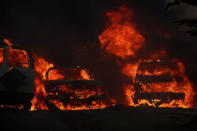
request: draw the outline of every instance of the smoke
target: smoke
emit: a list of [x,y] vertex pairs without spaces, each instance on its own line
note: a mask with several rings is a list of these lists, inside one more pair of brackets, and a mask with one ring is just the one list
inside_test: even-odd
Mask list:
[[[197,18],[197,10],[196,6],[195,6],[188,4],[182,3],[178,6],[176,6],[169,9],[171,11],[175,13],[178,18]],[[165,4],[167,4],[168,2],[172,2],[175,0],[165,0]]]

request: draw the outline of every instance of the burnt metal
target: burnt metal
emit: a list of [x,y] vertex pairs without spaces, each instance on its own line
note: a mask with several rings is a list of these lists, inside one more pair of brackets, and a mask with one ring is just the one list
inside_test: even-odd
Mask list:
[[[135,91],[134,97],[132,97],[134,103],[137,104],[139,100],[148,100],[148,101],[156,106],[158,106],[164,103],[169,103],[173,101],[174,100],[184,100],[185,98],[185,94],[183,93],[165,92],[145,92],[142,87],[143,86],[145,86],[147,88],[151,88],[151,83],[158,83],[156,84],[163,83],[168,83],[172,81],[173,81],[174,78],[177,82],[182,83],[184,79],[178,76],[171,76],[167,74],[155,75],[145,75],[139,74],[139,70],[142,70],[142,72],[146,70],[153,71],[155,67],[161,66],[165,67],[169,67],[173,70],[178,70],[177,64],[167,61],[153,61],[151,62],[143,62],[139,64],[136,75],[134,87]],[[164,88],[169,88],[167,87],[166,87]]]
[[0,81],[2,84],[3,85],[7,88],[5,89],[12,90],[16,90],[25,83],[24,82],[24,81],[26,77],[22,72],[15,68],[12,69],[5,74],[0,78]]
[[[66,79],[60,80],[48,80],[49,71],[57,68],[51,68],[47,71],[46,75],[45,88],[47,96],[45,100],[47,102],[45,102],[51,111],[52,110],[57,110],[55,106],[54,108],[54,105],[50,104],[50,101],[53,100],[57,100],[61,102],[66,106],[67,105],[74,106],[72,107],[86,105],[87,107],[91,106],[92,102],[95,101],[96,101],[101,104],[105,98],[104,95],[102,95],[98,94],[98,90],[98,89],[101,90],[100,87],[100,83],[94,80],[64,80]],[[75,94],[75,91],[80,91],[84,92],[82,91],[85,90],[93,91],[97,92],[96,94],[85,98],[81,98]],[[71,92],[67,92],[60,89],[61,86],[66,86],[66,88],[72,90]],[[81,68],[77,67],[78,68],[72,67],[67,67],[70,69],[83,69],[85,68]],[[61,69],[63,68],[62,66]]]
[[31,101],[34,95],[34,74],[35,76],[34,63],[33,58],[31,53],[28,49],[16,46],[13,45],[11,48],[14,49],[22,50],[26,52],[28,60],[28,67],[24,67],[14,66],[9,65],[8,61],[8,57],[9,49],[10,47],[6,45],[7,46],[0,46],[3,50],[3,62],[0,66],[0,104],[20,104],[24,105],[24,109],[26,110],[30,109],[31,103]]
[[165,92],[152,92],[150,93],[144,93],[136,94],[136,97],[139,99],[151,99],[155,100],[157,99],[166,101],[164,100],[184,100],[185,96],[185,94],[183,93],[179,93]]

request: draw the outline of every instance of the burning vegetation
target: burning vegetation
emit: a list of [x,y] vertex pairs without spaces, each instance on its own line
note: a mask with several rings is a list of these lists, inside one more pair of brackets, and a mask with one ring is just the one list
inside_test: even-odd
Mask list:
[[[193,107],[194,100],[193,100],[195,93],[193,90],[192,85],[186,75],[183,63],[176,59],[164,60],[159,58],[160,54],[167,56],[165,49],[160,52],[150,55],[151,60],[143,60],[138,58],[137,53],[145,44],[145,39],[137,30],[136,25],[132,21],[132,17],[133,13],[125,6],[121,6],[119,10],[106,12],[106,15],[109,20],[106,28],[99,36],[101,51],[106,52],[117,59],[117,64],[120,68],[121,74],[129,79],[130,81],[123,83],[121,88],[124,90],[124,96],[127,101],[127,106],[133,106],[146,105],[156,107],[176,107],[189,108]],[[107,98],[104,90],[101,84],[92,77],[87,70],[79,67],[60,68],[40,57],[34,54],[34,62],[35,76],[34,80],[35,88],[34,97],[31,102],[32,104],[30,111],[41,110],[49,110],[54,107],[60,110],[78,110],[99,109],[103,109],[109,106],[117,104],[115,98]],[[29,67],[27,53],[25,50],[13,49],[10,41],[6,39],[4,41],[9,46],[8,57],[8,62],[11,67],[18,66],[25,68]],[[0,48],[0,63],[2,64],[4,60],[3,48]],[[16,107],[14,106],[6,106],[2,105],[1,107]],[[110,101],[110,105],[107,101]]]

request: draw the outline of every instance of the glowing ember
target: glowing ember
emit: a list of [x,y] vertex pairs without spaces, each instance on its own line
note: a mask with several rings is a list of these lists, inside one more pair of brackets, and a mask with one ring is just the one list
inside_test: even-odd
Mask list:
[[15,66],[24,67],[22,68],[27,67],[28,67],[28,58],[26,52],[23,50],[13,49],[9,49],[8,62],[10,66]]
[[[66,106],[61,102],[57,100],[51,100],[49,101],[53,103],[61,110],[83,110],[98,109],[102,109],[106,108],[106,105],[99,102],[93,101],[91,105],[90,106],[84,105],[78,106],[74,106],[70,105]],[[98,104],[99,103],[101,104]]]
[[10,47],[12,47],[13,43],[12,45],[11,41],[5,38],[4,37],[4,41],[3,39],[4,43],[5,43]]
[[3,62],[3,48],[0,48],[0,64],[4,63]]
[[24,109],[24,106],[22,105],[0,105],[0,108],[4,108],[15,109],[20,110]]
[[48,80],[55,80],[64,79],[64,76],[59,73],[57,69],[52,69],[54,70],[50,70],[48,77]]
[[81,76],[84,80],[91,80],[91,79],[86,70],[82,69],[80,72]]

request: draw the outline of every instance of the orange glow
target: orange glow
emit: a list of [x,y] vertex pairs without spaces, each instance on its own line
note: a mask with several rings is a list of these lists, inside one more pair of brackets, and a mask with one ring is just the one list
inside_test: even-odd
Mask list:
[[[151,67],[150,66],[151,70],[143,69],[145,70],[137,70],[139,65],[142,61],[140,58],[136,63],[136,57],[137,59],[136,53],[144,44],[145,39],[136,29],[135,24],[131,22],[133,13],[124,5],[120,7],[119,11],[111,11],[106,13],[107,18],[109,19],[107,27],[101,34],[99,37],[101,49],[115,56],[117,56],[118,64],[121,68],[121,73],[131,79],[132,79],[132,82],[126,82],[122,88],[124,89],[126,98],[130,106],[138,106],[144,104],[150,106],[156,106],[155,103],[159,102],[159,99],[155,99],[151,101],[145,100],[147,99],[142,99],[138,100],[138,104],[134,104],[133,99],[135,95],[136,89],[134,89],[136,74],[143,76],[152,76],[169,75],[169,77],[174,78],[169,82],[149,83],[148,87],[142,84],[142,90],[149,93],[156,92],[168,92],[185,94],[185,100],[173,100],[169,103],[164,103],[158,106],[161,107],[177,107],[188,108],[192,107],[194,92],[192,88],[192,85],[189,80],[185,73],[184,66],[180,61],[176,60],[171,60],[178,65],[178,71],[174,68],[155,66]],[[168,55],[165,49],[160,49],[153,53],[149,56],[150,60],[144,60],[144,62],[150,62],[154,61],[160,63],[160,58],[164,58]],[[129,61],[130,58],[132,61]]]
[[48,80],[55,80],[64,79],[64,76],[59,73],[57,69],[52,69],[54,70],[50,70],[48,77]]
[[4,63],[3,62],[3,48],[0,48],[0,64]]
[[[123,87],[124,93],[128,106],[135,106],[146,105],[156,107],[169,107],[173,108],[176,107],[189,108],[193,107],[195,93],[189,80],[185,72],[185,68],[182,62],[176,59],[168,60],[178,66],[175,68],[171,68],[167,66],[152,66],[139,69],[140,63],[151,62],[159,63],[163,61],[159,59],[167,56],[166,50],[162,49],[153,53],[149,56],[150,60],[143,60],[137,57],[138,51],[145,45],[145,38],[140,34],[132,20],[133,12],[123,5],[116,11],[110,11],[106,13],[108,20],[107,28],[98,36],[101,50],[104,51],[113,56],[117,62],[120,70],[119,75],[125,76],[119,78],[126,78],[129,80],[121,80]],[[30,111],[43,110],[51,110],[45,103],[46,100],[54,104],[59,110],[79,110],[100,109],[105,109],[108,105],[103,101],[105,93],[101,86],[97,84],[94,84],[94,80],[87,70],[79,67],[62,69],[54,68],[55,65],[42,58],[35,55],[34,58],[34,66],[36,74],[35,77],[35,88],[34,97],[31,102],[32,104]],[[158,106],[154,104],[162,101],[159,99],[147,100],[146,98],[138,99],[137,105],[134,99],[136,91],[136,81],[140,86],[140,93],[154,93],[156,92],[163,93],[167,92],[184,94],[186,98],[170,101],[169,103],[165,102]],[[4,39],[4,41],[9,47],[8,63],[12,66],[28,67],[28,62],[27,53],[22,50],[12,48],[12,44],[8,39]],[[144,82],[142,77],[161,76],[166,74],[170,80],[166,82]],[[109,98],[108,102],[110,101],[113,106],[120,102],[113,98]],[[3,63],[3,49],[0,48],[0,63]],[[4,106],[0,105],[0,107],[6,107],[15,108],[15,106],[9,105]],[[48,91],[48,85],[52,83],[54,84],[49,86],[52,91]],[[136,79],[138,75],[142,81]],[[20,105],[17,109],[23,109]],[[92,80],[93,84],[88,85]],[[49,77],[45,77],[47,73]],[[57,99],[60,97],[64,99]]]
[[[61,85],[60,87],[59,85],[59,90],[63,92],[66,92],[68,94],[74,94],[75,97],[77,97],[77,99],[86,99],[92,97],[90,96],[98,95],[102,95],[105,93],[103,92],[102,92],[100,87],[98,86],[94,89],[89,89],[84,86],[82,90],[78,89],[73,89],[72,87],[65,85]],[[71,99],[73,99],[72,96]]]
[[[178,82],[174,77],[173,80],[170,82],[151,83],[148,84],[148,89],[147,86],[142,83],[142,87],[143,91],[148,93],[153,92],[167,92],[180,93],[184,93],[185,95],[185,99],[183,100],[174,100],[169,103],[164,103],[158,106],[161,107],[175,107],[190,108],[192,107],[194,102],[193,98],[195,94],[195,93],[193,90],[192,85],[189,81],[187,76],[185,75],[185,71],[184,66],[181,62],[177,60],[173,60],[173,62],[176,62],[179,68],[179,70],[178,71],[170,69],[171,68],[162,68],[164,69],[157,67],[159,68],[155,68],[153,72],[148,72],[147,70],[144,72],[140,72],[140,75],[147,76],[153,76],[157,75],[166,74],[168,73],[171,76],[175,75],[180,77],[178,78],[183,78],[182,82]],[[129,102],[131,106],[136,106],[133,102],[132,97],[134,97],[134,94],[135,92],[132,85],[130,88],[126,88],[125,92],[126,92],[127,99]],[[139,104],[136,105],[145,104],[146,104],[150,106],[155,106],[154,103],[151,103],[147,100],[139,100]],[[158,101],[160,100],[156,100],[154,101]]]
[[46,110],[48,109],[44,102],[44,98],[46,98],[46,93],[44,85],[44,81],[46,80],[46,76],[45,76],[47,71],[48,71],[49,68],[53,67],[53,64],[48,62],[44,59],[37,56],[34,56],[34,63],[35,61],[34,66],[36,67],[34,67],[36,72],[35,81],[35,92],[33,100],[31,101],[32,103],[31,110],[30,108],[31,111],[40,110]]
[[13,44],[12,45],[11,41],[5,38],[4,37],[4,41],[3,39],[4,43],[5,43],[11,48]]
[[17,49],[11,49],[10,47],[8,54],[8,62],[10,66],[15,66],[24,67],[22,68],[28,67],[28,59],[26,51]]
[[84,80],[91,80],[91,79],[86,70],[82,69],[80,72],[81,76]]
[[131,78],[133,78],[133,83],[135,80],[135,78],[137,70],[139,63],[138,61],[137,63],[133,64],[130,63],[126,64],[127,65],[122,68],[122,73],[127,76]]
[[[105,107],[105,105],[99,100],[91,101],[93,102],[87,104],[83,104],[83,102],[77,102],[79,104],[75,105],[76,102],[73,103],[72,104],[72,100],[75,101],[77,100],[88,99],[93,96],[99,95],[103,95],[104,93],[105,92],[101,91],[100,87],[88,88],[85,86],[79,89],[74,88],[70,85],[60,85],[57,87],[60,92],[65,92],[65,98],[67,97],[66,94],[72,95],[68,98],[71,100],[70,104],[69,101],[65,102],[69,104],[64,105],[63,101],[59,101],[58,99],[48,100],[55,105],[61,110],[79,110],[96,109],[100,109]],[[45,89],[44,83],[45,83],[47,79],[46,76],[47,70],[55,66],[53,64],[46,61],[45,59],[36,56],[34,57],[35,65],[36,76],[35,79],[35,95],[32,101],[32,104],[31,111],[40,110],[48,110],[48,108],[45,103],[44,101],[48,96],[49,95],[57,96],[57,98],[59,94],[58,92],[52,93],[51,92],[47,93]],[[82,69],[74,69],[70,68],[72,69],[64,69],[66,70],[60,69],[51,69],[49,72],[48,76],[48,80],[59,80],[63,79],[70,80],[73,78],[78,78],[74,80],[91,80],[91,79],[86,70]],[[67,75],[62,75],[67,72]],[[55,87],[50,87],[55,89],[57,88]],[[79,70],[79,75],[78,73]]]
[[20,110],[24,109],[24,106],[22,105],[0,105],[0,108],[5,108],[16,109]]
[[106,15],[109,19],[109,26],[105,30],[99,37],[101,48],[114,55],[119,57],[124,58],[128,56],[134,56],[136,51],[142,47],[144,43],[144,39],[142,35],[140,33],[139,34],[135,28],[135,24],[134,24],[130,22],[131,20],[132,12],[125,6],[121,6],[120,9],[120,11],[116,12],[107,12]]
[[[28,67],[28,60],[26,51],[19,49],[13,49],[12,47],[13,45],[10,40],[9,40],[5,38],[4,37],[4,41],[8,46],[9,47],[8,54],[8,62],[10,66],[14,66],[23,67],[23,68]],[[0,63],[4,62],[3,61],[3,49],[4,48],[0,49],[0,57],[1,55],[0,59]]]
[[96,101],[93,101],[91,105],[89,106],[85,105],[75,106],[69,105],[65,106],[61,101],[55,100],[50,100],[50,102],[55,104],[56,106],[57,107],[61,110],[83,110],[98,109],[102,109],[106,108],[106,105]]

